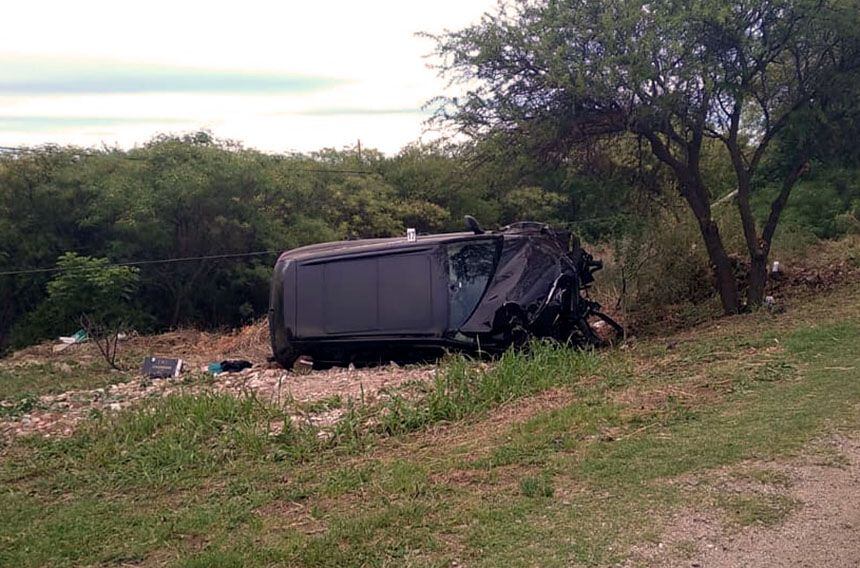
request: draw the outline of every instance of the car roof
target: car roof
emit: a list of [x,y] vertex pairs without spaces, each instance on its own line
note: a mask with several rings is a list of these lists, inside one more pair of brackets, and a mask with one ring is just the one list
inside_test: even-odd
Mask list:
[[499,238],[503,235],[496,233],[477,234],[473,232],[458,232],[429,235],[418,235],[415,241],[409,241],[406,237],[380,238],[338,241],[310,245],[290,250],[281,254],[278,260],[304,260],[336,256],[351,253],[367,253],[402,250],[413,248],[422,248],[432,245],[472,239]]

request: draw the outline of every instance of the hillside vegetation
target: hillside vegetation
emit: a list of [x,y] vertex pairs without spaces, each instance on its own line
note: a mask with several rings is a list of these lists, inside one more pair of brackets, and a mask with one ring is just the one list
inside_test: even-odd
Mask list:
[[[553,163],[502,147],[492,140],[461,146],[415,146],[389,158],[371,150],[322,151],[311,155],[271,155],[244,148],[204,133],[182,136],[161,136],[133,150],[48,147],[0,156],[0,273],[22,269],[59,267],[64,271],[0,275],[0,350],[25,346],[43,339],[72,334],[81,327],[80,314],[93,308],[113,314],[126,329],[146,333],[184,326],[208,329],[241,326],[266,313],[270,270],[279,251],[311,243],[346,238],[403,235],[407,226],[423,232],[463,230],[463,215],[472,214],[488,229],[526,218],[569,228],[588,242],[613,250],[618,270],[602,279],[607,303],[614,304],[623,289],[632,316],[652,324],[667,305],[703,306],[715,297],[709,266],[693,217],[685,212],[676,188],[665,169],[645,155],[634,139],[608,140],[584,155],[573,153],[569,161]],[[859,230],[857,167],[846,161],[817,163],[796,187],[776,239],[774,255],[783,260],[819,238],[833,238]],[[732,191],[728,159],[713,144],[706,149],[709,165],[706,174],[716,197]],[[736,210],[730,205],[716,209],[729,250],[743,258],[745,247]],[[251,253],[258,255],[146,264],[115,270],[110,264]],[[755,212],[764,218],[775,186],[757,193]]]
[[[840,455],[811,443],[838,432],[855,433],[860,402],[860,291],[855,280],[831,293],[793,298],[785,314],[761,312],[705,324],[673,336],[640,340],[611,351],[585,353],[538,343],[529,354],[508,354],[492,367],[455,358],[442,366],[434,380],[372,403],[350,402],[342,421],[324,430],[292,420],[285,409],[259,399],[221,394],[175,394],[135,408],[92,418],[68,438],[25,438],[6,447],[0,467],[0,509],[5,520],[0,531],[0,563],[10,565],[123,564],[199,566],[488,565],[571,565],[604,565],[620,562],[657,542],[675,514],[689,509],[721,520],[727,531],[781,523],[803,505],[775,490],[792,482],[778,471],[783,459],[812,452],[827,463],[839,464]],[[692,544],[680,541],[671,558],[696,554]],[[754,479],[757,485],[724,486],[713,479]]]

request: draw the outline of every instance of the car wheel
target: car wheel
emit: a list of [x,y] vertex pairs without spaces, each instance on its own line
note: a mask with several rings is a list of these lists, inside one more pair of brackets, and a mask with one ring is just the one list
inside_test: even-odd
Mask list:
[[295,352],[292,350],[287,350],[276,353],[274,358],[276,362],[280,365],[285,369],[290,370],[294,365],[297,360],[300,356],[300,353]]
[[524,317],[518,313],[513,313],[509,315],[506,326],[505,341],[507,348],[521,349],[527,345],[530,339],[531,335],[527,328]]

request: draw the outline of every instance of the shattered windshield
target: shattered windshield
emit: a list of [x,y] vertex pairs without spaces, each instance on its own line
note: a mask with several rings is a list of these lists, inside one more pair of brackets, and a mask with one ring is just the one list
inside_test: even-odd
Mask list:
[[497,246],[495,242],[484,240],[453,244],[448,246],[449,272],[449,321],[451,328],[455,329],[462,325],[474,310],[484,291],[494,271],[497,259]]

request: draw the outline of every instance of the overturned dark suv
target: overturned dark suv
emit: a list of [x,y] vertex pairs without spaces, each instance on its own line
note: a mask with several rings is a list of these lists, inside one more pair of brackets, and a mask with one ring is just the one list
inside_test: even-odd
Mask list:
[[269,322],[274,359],[289,369],[299,356],[308,356],[317,364],[366,363],[432,357],[446,350],[495,353],[534,337],[546,337],[576,344],[598,344],[603,341],[591,324],[603,319],[606,328],[621,334],[621,327],[599,311],[600,306],[586,297],[585,291],[594,279],[592,274],[603,266],[580,247],[578,240],[566,231],[557,231],[542,223],[522,222],[486,233],[469,217],[470,232],[333,242],[303,247],[282,253],[275,266],[271,289]]

